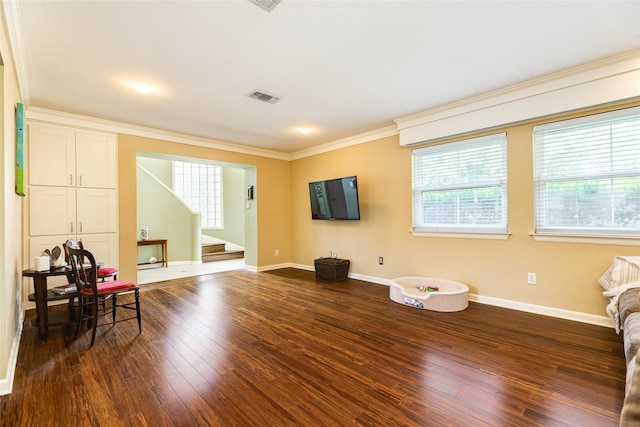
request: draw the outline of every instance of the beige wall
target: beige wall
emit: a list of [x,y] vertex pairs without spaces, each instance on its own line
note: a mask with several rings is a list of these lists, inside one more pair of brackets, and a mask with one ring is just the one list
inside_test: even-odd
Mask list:
[[[411,233],[411,149],[399,147],[398,137],[391,137],[293,161],[291,166],[292,234],[292,262],[312,267],[314,258],[327,255],[329,251],[337,251],[338,257],[352,260],[351,272],[377,278],[389,279],[400,276],[417,275],[457,280],[468,284],[472,294],[601,316],[605,316],[606,303],[597,280],[610,265],[615,254],[640,255],[640,247],[538,242],[529,235],[533,232],[533,212],[532,123],[503,128],[493,132],[506,131],[508,139],[508,173],[509,229],[512,234],[507,241],[491,240],[415,237]],[[358,175],[361,215],[361,221],[311,221],[307,183],[312,180]],[[537,273],[537,285],[527,285],[527,272]],[[378,265],[378,256],[384,256],[384,265]]]
[[1,93],[2,97],[1,111],[2,117],[0,124],[3,140],[3,148],[0,153],[2,173],[0,179],[2,194],[0,205],[0,223],[2,239],[0,239],[0,308],[0,395],[8,392],[11,385],[13,371],[17,354],[21,314],[21,272],[23,268],[21,260],[22,252],[22,198],[15,194],[15,116],[14,109],[16,103],[21,102],[15,68],[6,32],[3,8],[0,31],[0,53],[3,64],[1,73],[2,81]]
[[[255,199],[245,211],[245,217],[257,223],[256,239],[246,236],[245,253],[245,265],[257,268],[289,261],[290,255],[290,207],[288,190],[289,182],[289,162],[270,158],[171,142],[156,139],[120,134],[118,139],[119,191],[120,272],[123,280],[136,280],[137,268],[136,264],[138,231],[136,221],[136,152],[156,153],[204,159],[255,167],[255,183],[252,172],[247,174],[247,185],[255,185]],[[279,257],[274,256],[274,249],[279,249]],[[252,227],[248,226],[247,233],[253,232]]]

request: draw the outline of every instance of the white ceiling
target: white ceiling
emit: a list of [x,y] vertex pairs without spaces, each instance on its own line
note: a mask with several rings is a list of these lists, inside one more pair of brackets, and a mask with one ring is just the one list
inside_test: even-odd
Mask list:
[[[8,13],[9,27],[20,29],[11,42],[19,49],[16,61],[25,105],[247,145],[289,154],[392,125],[394,119],[624,52],[640,48],[640,1],[328,1],[284,0],[269,14],[247,0],[203,1],[18,1],[15,14]],[[256,89],[281,97],[281,101],[271,105],[246,96]],[[146,81],[158,90],[144,96],[130,89],[130,81]],[[306,137],[295,132],[300,126],[313,129]]]

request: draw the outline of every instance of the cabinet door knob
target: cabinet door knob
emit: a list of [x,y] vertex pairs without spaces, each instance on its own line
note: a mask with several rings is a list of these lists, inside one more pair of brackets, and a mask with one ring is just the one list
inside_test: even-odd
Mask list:
[[73,222],[70,222],[70,230],[73,234],[74,230],[72,229],[74,228],[73,226]]
[[79,178],[79,186],[82,186],[82,175],[80,175]]
[[70,173],[69,178],[70,176],[69,185],[73,185],[73,175],[71,174]]
[[83,232],[82,227],[83,229],[82,224],[82,222],[80,222],[79,225],[79,232],[81,233]]

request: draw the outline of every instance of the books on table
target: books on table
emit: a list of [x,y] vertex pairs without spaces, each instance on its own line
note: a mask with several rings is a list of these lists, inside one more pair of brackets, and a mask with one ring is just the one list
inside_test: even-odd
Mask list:
[[75,284],[70,284],[68,285],[67,285],[55,287],[51,289],[54,293],[62,295],[76,292],[76,288]]

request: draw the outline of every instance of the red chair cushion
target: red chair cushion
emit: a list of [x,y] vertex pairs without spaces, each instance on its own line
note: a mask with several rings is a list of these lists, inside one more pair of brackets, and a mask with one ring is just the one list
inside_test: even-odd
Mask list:
[[104,268],[100,268],[98,271],[98,276],[109,276],[114,274],[118,272],[118,269],[114,268],[106,267]]
[[[138,288],[134,283],[123,281],[115,281],[108,281],[97,283],[97,288],[98,294],[104,294],[124,290]],[[89,295],[93,292],[88,288],[83,288],[81,292]]]

